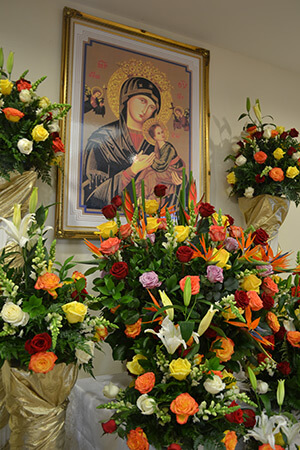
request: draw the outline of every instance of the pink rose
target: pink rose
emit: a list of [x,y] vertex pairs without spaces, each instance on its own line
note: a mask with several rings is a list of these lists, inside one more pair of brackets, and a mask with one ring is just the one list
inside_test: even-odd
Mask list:
[[139,278],[140,283],[142,284],[144,288],[152,289],[156,287],[158,287],[162,284],[159,280],[158,275],[153,271],[149,271],[151,272],[146,272],[142,274]]
[[215,242],[224,240],[226,236],[226,229],[222,226],[215,225],[211,225],[209,229],[209,233],[211,240]]
[[227,251],[231,253],[236,250],[238,249],[238,243],[236,239],[231,237],[227,237],[224,242],[224,246]]
[[101,243],[100,248],[100,252],[105,255],[110,255],[116,253],[119,249],[121,241],[121,240],[115,237],[113,238],[109,238]]

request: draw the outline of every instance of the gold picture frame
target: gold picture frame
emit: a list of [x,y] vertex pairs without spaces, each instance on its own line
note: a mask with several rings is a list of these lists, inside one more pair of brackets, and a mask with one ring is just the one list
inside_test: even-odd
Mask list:
[[[141,178],[149,182],[148,195],[150,199],[150,180],[153,185],[166,182],[175,196],[180,180],[179,169],[185,166],[187,175],[191,170],[197,182],[199,195],[209,202],[210,188],[209,154],[208,141],[209,119],[208,78],[209,74],[209,51],[204,49],[174,41],[155,34],[102,19],[65,7],[63,17],[62,65],[61,76],[61,101],[72,106],[62,131],[66,150],[63,169],[58,175],[55,231],[58,238],[94,238],[95,227],[105,220],[101,212],[102,207],[127,186],[131,186],[131,179],[135,178],[138,189]],[[159,131],[163,133],[163,141],[157,140]],[[158,164],[149,164],[154,159]]]

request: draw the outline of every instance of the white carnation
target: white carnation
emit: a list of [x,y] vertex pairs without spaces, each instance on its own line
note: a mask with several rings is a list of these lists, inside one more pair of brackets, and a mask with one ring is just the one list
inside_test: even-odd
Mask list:
[[247,198],[251,198],[253,197],[254,189],[255,188],[249,187],[247,188],[246,188],[244,192],[244,196]]
[[23,154],[29,155],[32,151],[33,147],[33,142],[25,138],[23,138],[18,141],[17,146],[20,152]]

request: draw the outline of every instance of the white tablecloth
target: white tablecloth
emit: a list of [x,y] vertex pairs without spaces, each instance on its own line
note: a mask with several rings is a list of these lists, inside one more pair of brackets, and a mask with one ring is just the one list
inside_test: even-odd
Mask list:
[[67,410],[66,429],[67,440],[66,450],[129,450],[125,441],[121,439],[116,435],[107,434],[103,436],[103,430],[99,421],[108,421],[112,414],[112,410],[97,409],[97,406],[110,400],[103,396],[102,390],[105,385],[111,382],[121,387],[127,386],[130,379],[126,373],[121,374],[97,376],[96,379],[90,378],[79,379],[76,383],[70,395],[70,403]]

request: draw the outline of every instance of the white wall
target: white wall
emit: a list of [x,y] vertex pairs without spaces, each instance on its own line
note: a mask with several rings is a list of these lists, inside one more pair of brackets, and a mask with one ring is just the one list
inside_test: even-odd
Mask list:
[[[238,117],[245,109],[245,100],[247,96],[254,100],[259,97],[264,114],[272,114],[276,123],[289,128],[294,127],[300,130],[300,121],[299,108],[300,102],[299,75],[282,70],[236,53],[212,46],[204,42],[200,42],[156,28],[153,23],[147,30],[179,41],[207,48],[211,52],[210,75],[210,109],[211,113],[210,134],[211,184],[211,203],[234,217],[237,224],[244,225],[235,199],[228,199],[225,191],[227,187],[225,171],[227,167],[223,160],[230,150],[233,139],[239,135],[242,124],[236,121]],[[138,23],[94,9],[88,8],[82,3],[60,0],[43,1],[39,0],[9,0],[1,10],[0,21],[0,43],[7,57],[9,51],[15,51],[14,77],[19,76],[26,68],[30,69],[28,79],[35,80],[46,74],[48,78],[39,88],[39,94],[48,96],[52,101],[58,101],[60,88],[62,17],[63,7],[68,6],[90,14],[132,26],[139,27]],[[292,205],[287,219],[280,232],[279,243],[285,251],[300,249],[300,236],[297,232],[300,219],[300,207],[298,210]],[[81,240],[59,240],[57,246],[57,254],[60,261],[72,254],[79,260],[85,260],[87,253],[87,249]],[[109,349],[105,348],[106,356],[100,355],[96,362],[96,374],[120,372],[120,365],[111,360]],[[40,198],[45,205],[55,202],[56,179],[53,179],[52,189],[38,182]],[[49,215],[48,223],[54,226],[54,208]]]

